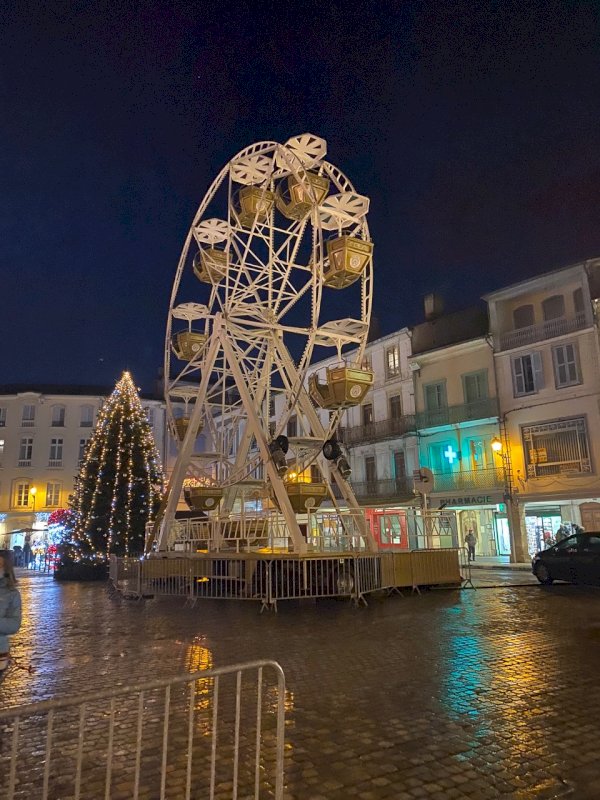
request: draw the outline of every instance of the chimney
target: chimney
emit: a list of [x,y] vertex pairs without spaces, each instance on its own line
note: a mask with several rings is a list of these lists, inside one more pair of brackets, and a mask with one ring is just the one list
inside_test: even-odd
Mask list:
[[424,298],[424,305],[425,317],[428,322],[442,316],[444,309],[444,302],[442,296],[436,293],[429,293]]

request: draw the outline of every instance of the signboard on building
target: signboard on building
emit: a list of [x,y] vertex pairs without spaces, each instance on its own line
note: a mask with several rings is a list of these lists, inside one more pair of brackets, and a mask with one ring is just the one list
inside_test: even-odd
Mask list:
[[449,507],[482,506],[494,505],[504,502],[504,494],[500,492],[489,492],[491,493],[469,494],[459,495],[451,497],[435,497],[436,501],[440,506]]

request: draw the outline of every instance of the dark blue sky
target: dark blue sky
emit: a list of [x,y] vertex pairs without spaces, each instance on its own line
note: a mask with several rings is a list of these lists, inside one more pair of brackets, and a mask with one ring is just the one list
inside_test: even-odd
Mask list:
[[242,147],[260,139],[284,140],[307,130],[327,138],[330,156],[371,199],[370,225],[375,243],[375,311],[385,332],[420,321],[423,293],[440,290],[452,308],[471,303],[487,290],[581,259],[600,255],[600,3],[544,3],[258,2],[233,3],[49,3],[40,8],[20,2],[0,10],[0,164],[1,382],[67,382],[112,384],[126,367],[148,388],[161,364],[168,299],[181,245],[196,208],[217,171]]

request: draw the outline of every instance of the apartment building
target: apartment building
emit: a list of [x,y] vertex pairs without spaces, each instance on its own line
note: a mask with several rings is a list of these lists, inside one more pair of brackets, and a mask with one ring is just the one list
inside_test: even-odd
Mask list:
[[[56,509],[66,507],[80,466],[86,444],[93,431],[97,414],[110,391],[96,387],[26,386],[0,386],[0,546],[11,546],[22,543],[25,531],[44,531],[49,514]],[[163,463],[170,460],[163,401],[142,396],[142,403],[154,432],[155,441]]]
[[518,498],[524,536],[523,549],[531,554],[555,534],[562,521],[574,522],[592,530],[600,529],[600,356],[597,312],[600,295],[600,258],[562,268],[490,293],[485,298],[488,304],[501,415],[505,429],[515,494]]
[[495,376],[492,344],[487,334],[488,322],[485,309],[477,307],[450,314],[444,314],[441,298],[430,294],[425,300],[426,321],[412,329],[412,353],[409,362],[414,378],[416,422],[420,466],[430,468],[434,476],[433,489],[426,499],[432,510],[445,509],[456,511],[459,539],[462,543],[468,531],[473,531],[477,541],[477,553],[486,556],[510,555],[509,525],[506,512],[505,482],[502,461],[491,446],[500,436],[498,397]]
[[412,475],[418,464],[418,460],[414,422],[414,399],[412,374],[409,367],[410,341],[408,328],[403,328],[398,331],[370,342],[366,347],[364,361],[374,372],[374,384],[361,404],[345,410],[338,436],[348,449],[352,471],[351,482],[358,500],[361,504],[390,506],[415,504]]

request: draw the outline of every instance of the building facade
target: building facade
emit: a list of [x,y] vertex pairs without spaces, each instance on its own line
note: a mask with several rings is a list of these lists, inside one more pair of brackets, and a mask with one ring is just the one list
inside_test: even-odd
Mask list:
[[559,526],[566,522],[579,524],[590,530],[600,530],[600,353],[597,311],[600,294],[600,259],[594,259],[544,274],[491,293],[485,297],[488,304],[501,415],[508,454],[514,495],[517,499],[523,536],[522,549],[530,555],[553,539]]
[[[26,531],[41,536],[47,525],[48,515],[57,509],[67,507],[82,460],[86,444],[92,433],[98,412],[108,394],[99,388],[87,387],[76,388],[60,387],[17,386],[0,388],[0,546],[11,547],[22,545]],[[165,423],[165,407],[162,401],[142,397],[142,403],[152,427],[156,444],[163,464],[169,460],[168,438]]]
[[416,419],[420,466],[429,468],[433,474],[433,487],[426,500],[432,510],[447,509],[456,512],[459,540],[461,544],[470,530],[477,540],[476,553],[485,556],[510,555],[510,539],[505,508],[505,484],[502,463],[491,446],[500,435],[498,399],[494,370],[493,350],[487,335],[487,318],[482,309],[472,309],[455,314],[444,315],[431,309],[428,320],[412,330],[412,355],[409,362],[414,376]]
[[412,475],[418,463],[415,429],[413,379],[409,366],[410,340],[408,329],[404,328],[394,333],[371,342],[366,347],[364,360],[374,371],[374,381],[362,404],[345,410],[339,433],[340,440],[347,446],[352,470],[351,482],[358,501],[363,504],[391,507],[415,504]]

